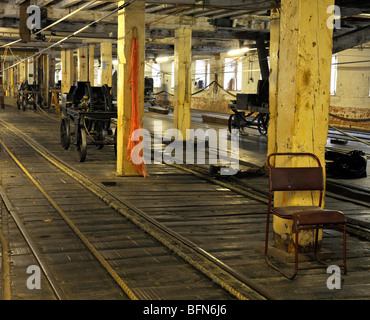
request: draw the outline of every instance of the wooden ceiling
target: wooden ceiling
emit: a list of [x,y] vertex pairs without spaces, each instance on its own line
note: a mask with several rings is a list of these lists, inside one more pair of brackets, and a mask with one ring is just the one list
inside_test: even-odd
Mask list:
[[[146,1],[146,52],[148,57],[173,54],[173,44],[174,30],[183,25],[191,26],[193,33],[193,55],[216,55],[242,45],[253,46],[258,36],[269,40],[270,10],[279,6],[279,0],[207,0],[200,1],[189,0],[164,0],[160,1]],[[117,1],[45,0],[2,0],[0,8],[0,47],[19,38],[19,17],[20,5],[27,1],[42,8],[42,28],[47,26],[74,11],[84,6],[82,10],[37,36],[27,43],[20,42],[11,46],[13,50],[18,52],[42,49],[83,27],[87,24],[106,15],[117,8]],[[334,32],[334,40],[337,39],[337,51],[369,41],[370,27],[370,1],[350,0],[337,0],[336,3],[341,6],[342,16],[341,29]],[[55,49],[66,48],[77,48],[89,43],[99,43],[105,41],[111,41],[115,47],[117,35],[117,13],[116,12],[89,29],[69,39]]]

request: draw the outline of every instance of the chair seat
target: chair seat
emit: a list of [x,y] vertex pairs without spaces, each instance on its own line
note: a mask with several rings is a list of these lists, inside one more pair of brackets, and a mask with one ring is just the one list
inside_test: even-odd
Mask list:
[[313,225],[320,224],[324,225],[335,224],[346,224],[346,219],[344,215],[341,211],[331,210],[325,210],[320,207],[316,206],[286,206],[284,207],[274,207],[271,209],[272,213],[282,218],[288,219],[292,219],[297,222],[298,225]]

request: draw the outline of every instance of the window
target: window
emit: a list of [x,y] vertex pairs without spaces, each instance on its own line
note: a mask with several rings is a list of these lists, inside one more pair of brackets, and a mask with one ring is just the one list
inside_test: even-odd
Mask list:
[[162,86],[161,73],[161,65],[156,63],[153,63],[152,66],[152,72],[153,84],[154,88],[160,88]]
[[239,61],[237,65],[237,70],[236,85],[236,89],[237,91],[241,91],[242,89],[242,61]]
[[333,55],[332,57],[331,74],[330,90],[330,94],[333,95],[337,94],[336,93],[337,85],[337,69],[338,57],[337,55]]
[[237,61],[240,59],[230,58],[225,58],[224,84],[224,88],[227,90],[241,91],[242,87],[242,61]]
[[195,84],[197,89],[203,89],[210,84],[210,74],[209,70],[210,66],[209,60],[196,60],[195,67]]

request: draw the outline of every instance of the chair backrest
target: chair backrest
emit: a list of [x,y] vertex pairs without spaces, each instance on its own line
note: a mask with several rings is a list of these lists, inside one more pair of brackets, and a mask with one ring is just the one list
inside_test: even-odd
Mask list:
[[301,167],[297,168],[270,168],[270,187],[272,191],[294,191],[317,190],[324,190],[323,176],[323,172],[322,168],[318,167],[312,167],[306,168]]
[[[275,191],[320,191],[320,206],[321,204],[322,192],[324,189],[324,180],[323,169],[319,160],[314,154],[308,153],[274,153],[269,155],[267,163],[269,168],[269,182],[270,194]],[[275,157],[277,156],[308,156],[314,158],[319,166],[315,167],[273,167],[270,162],[271,157]]]

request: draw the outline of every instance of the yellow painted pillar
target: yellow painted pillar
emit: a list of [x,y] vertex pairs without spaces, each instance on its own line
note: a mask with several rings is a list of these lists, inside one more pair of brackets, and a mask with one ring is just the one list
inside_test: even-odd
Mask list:
[[68,93],[73,83],[73,51],[69,49],[64,49],[61,51],[62,69],[62,80],[61,93]]
[[51,58],[49,54],[45,54],[47,55],[44,55],[44,65],[43,74],[44,88],[44,92],[45,102],[48,107],[50,107],[50,89],[52,88],[53,78],[54,75],[52,70],[51,69]]
[[4,104],[5,98],[4,100],[5,93],[3,79],[4,79],[3,75],[4,77],[4,73],[2,70],[0,73],[0,109],[4,109]]
[[81,47],[83,48],[78,48],[77,53],[78,51],[78,81],[82,81],[84,82],[88,81],[88,48],[86,47]]
[[28,64],[27,60],[19,64],[18,83],[22,83],[25,79],[28,79],[28,75],[27,77],[28,71]]
[[35,64],[38,64],[39,59],[35,61],[34,59],[28,59],[27,68],[26,78],[28,81],[28,83],[32,85],[36,79],[35,76],[35,68],[36,70]]
[[[275,150],[279,152],[310,152],[318,156],[323,165],[325,164],[325,147],[327,139],[330,95],[330,82],[332,47],[332,31],[327,25],[327,21],[331,15],[327,13],[327,8],[334,4],[334,0],[282,0],[281,5],[280,30],[280,47],[279,54],[276,109],[277,115],[275,129],[270,128],[270,133],[274,130],[275,134],[269,135],[269,150]],[[293,225],[287,220],[275,218],[273,224],[275,243],[277,248],[290,252],[294,251]],[[318,194],[309,192],[289,193],[278,192],[275,196],[274,202],[275,206],[294,205],[317,205]],[[312,250],[314,239],[314,232],[300,232],[299,246],[301,253]],[[301,157],[293,162],[289,159],[281,159],[276,161],[278,166],[290,165],[295,166],[315,166],[314,162]]]
[[17,84],[21,83],[21,74],[20,76],[21,72],[21,64],[18,64],[16,67],[16,78],[17,76],[16,81],[17,79],[16,84],[19,85]]
[[77,55],[74,54],[72,50],[72,62],[73,60],[72,67],[73,80],[72,82],[74,83],[78,81],[78,59]]
[[[4,74],[4,78],[3,83],[4,81],[4,86],[5,96],[8,97],[9,97],[9,69],[3,72]],[[9,63],[3,63],[4,67],[5,70],[9,65]]]
[[12,68],[9,70],[10,76],[10,97],[15,97],[15,72],[14,68]]
[[[130,134],[131,124],[132,103],[131,90],[131,84],[128,82],[130,74],[130,68],[132,41],[134,32],[139,41],[139,55],[140,63],[139,86],[138,90],[139,98],[139,114],[141,125],[144,112],[144,78],[145,56],[145,2],[135,2],[118,12],[118,37],[117,46],[118,62],[117,85],[117,109],[118,113],[117,122],[117,175],[139,175],[131,163],[127,158],[127,148]],[[119,1],[118,6],[124,5],[125,1]]]
[[112,73],[113,69],[112,58],[112,43],[101,43],[101,85],[105,84],[112,88]]
[[268,154],[275,153],[277,149],[276,142],[276,132],[277,110],[278,85],[279,63],[279,52],[280,30],[280,14],[278,9],[271,9],[270,36],[270,58],[269,63],[270,67],[269,84],[269,105],[270,117],[268,129]]
[[89,81],[92,87],[93,86],[95,85],[95,72],[94,63],[95,49],[95,45],[93,44],[89,44],[89,50],[88,65]]
[[183,140],[187,140],[188,138],[186,130],[190,129],[191,117],[190,109],[191,103],[192,84],[191,75],[191,55],[192,33],[192,29],[177,29],[175,32],[175,56],[174,60],[175,68],[175,80],[174,103],[174,129],[178,129],[181,133],[181,137],[175,137],[178,139],[183,138]]

